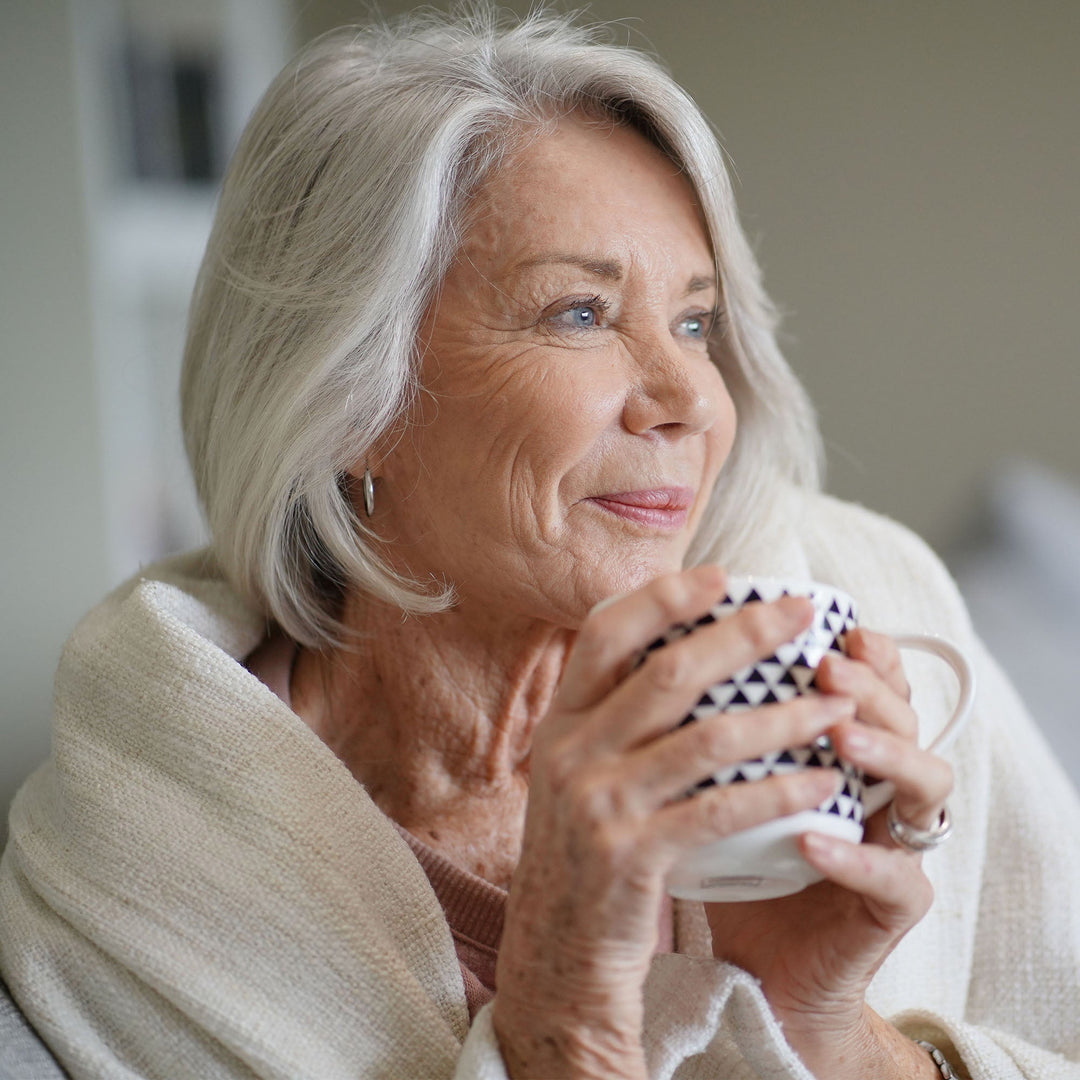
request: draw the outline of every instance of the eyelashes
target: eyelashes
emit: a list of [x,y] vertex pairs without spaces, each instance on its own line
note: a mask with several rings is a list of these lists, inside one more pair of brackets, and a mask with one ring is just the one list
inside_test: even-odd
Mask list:
[[590,330],[604,325],[611,308],[610,302],[599,295],[573,298],[562,304],[549,318],[558,325],[562,325],[575,330]]

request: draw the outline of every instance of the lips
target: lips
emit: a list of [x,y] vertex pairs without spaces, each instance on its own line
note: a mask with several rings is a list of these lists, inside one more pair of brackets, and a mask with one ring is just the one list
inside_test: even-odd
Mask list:
[[625,519],[665,531],[676,531],[685,525],[694,500],[694,489],[681,486],[612,493],[593,497],[590,501],[607,511]]

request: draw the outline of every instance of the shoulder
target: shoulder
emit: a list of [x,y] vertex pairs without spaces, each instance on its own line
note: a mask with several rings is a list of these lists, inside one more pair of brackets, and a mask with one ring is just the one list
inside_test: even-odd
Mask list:
[[245,603],[219,572],[212,558],[204,550],[149,566],[118,587],[83,618],[65,643],[56,674],[54,690],[54,730],[59,731],[63,718],[92,704],[112,713],[126,710],[137,702],[156,708],[176,705],[186,694],[216,694],[244,680],[243,660],[266,634],[266,619]]
[[244,656],[265,636],[266,619],[243,600],[224,577],[209,551],[204,549],[169,558],[144,568],[116,588],[82,619],[65,645],[65,654],[84,651],[108,642],[114,645],[146,643],[152,640],[185,638],[193,645],[197,640],[237,658]]

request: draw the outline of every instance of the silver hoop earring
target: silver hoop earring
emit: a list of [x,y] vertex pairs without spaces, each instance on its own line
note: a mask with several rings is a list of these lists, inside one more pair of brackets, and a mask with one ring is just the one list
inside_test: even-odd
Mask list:
[[362,483],[364,507],[366,515],[369,519],[374,515],[374,484],[369,469],[365,468]]

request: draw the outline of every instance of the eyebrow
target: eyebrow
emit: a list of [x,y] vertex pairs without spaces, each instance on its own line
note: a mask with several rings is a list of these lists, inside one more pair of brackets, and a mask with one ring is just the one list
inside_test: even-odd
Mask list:
[[[624,276],[623,267],[617,262],[601,258],[565,253],[552,253],[525,260],[514,267],[516,272],[547,264],[568,265],[580,268],[592,275],[611,282],[620,282]],[[695,275],[690,278],[685,293],[688,295],[718,288],[718,283],[715,275]]]

